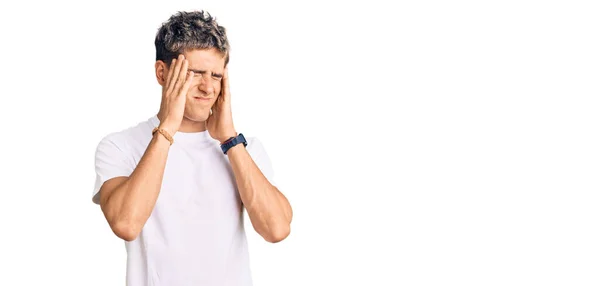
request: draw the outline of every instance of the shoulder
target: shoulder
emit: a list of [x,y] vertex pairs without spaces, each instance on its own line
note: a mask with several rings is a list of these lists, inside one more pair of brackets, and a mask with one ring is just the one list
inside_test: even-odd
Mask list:
[[246,140],[248,152],[253,153],[261,152],[265,149],[264,148],[262,141],[258,138],[259,137],[253,136],[248,137],[244,136]]
[[267,152],[267,148],[265,148],[265,145],[262,140],[258,137],[254,136],[249,136],[251,137],[246,137],[247,144],[246,149],[253,159],[258,160],[268,160],[269,156]]
[[262,143],[259,139],[258,137],[254,136],[244,136],[246,140],[248,147],[258,145],[262,145]]
[[142,142],[149,142],[151,139],[151,130],[153,129],[152,122],[148,121],[144,121],[138,123],[134,125],[129,126],[117,131],[114,131],[103,136],[100,140],[98,144],[98,149],[105,147],[111,147],[119,149],[122,151],[124,151],[134,146],[139,145],[135,143],[145,144]]

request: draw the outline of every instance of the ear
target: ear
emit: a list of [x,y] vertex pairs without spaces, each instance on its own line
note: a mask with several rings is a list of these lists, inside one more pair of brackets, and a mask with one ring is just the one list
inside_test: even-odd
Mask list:
[[155,72],[156,78],[159,84],[159,85],[164,86],[166,83],[166,78],[168,74],[168,70],[169,70],[164,62],[160,60],[157,60],[155,64]]

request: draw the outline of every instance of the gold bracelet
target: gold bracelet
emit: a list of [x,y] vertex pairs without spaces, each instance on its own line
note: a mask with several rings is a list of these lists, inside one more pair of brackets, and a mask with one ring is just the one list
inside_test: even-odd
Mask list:
[[152,132],[153,137],[157,131],[165,137],[170,143],[170,145],[172,145],[174,141],[172,137],[167,131],[163,129],[159,129],[158,127],[155,127]]

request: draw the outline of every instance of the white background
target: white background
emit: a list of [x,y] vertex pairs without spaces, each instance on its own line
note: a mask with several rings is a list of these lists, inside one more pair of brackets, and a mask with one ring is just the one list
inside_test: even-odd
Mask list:
[[396,3],[372,0],[354,4],[330,1],[282,3],[207,1],[167,1],[133,5],[129,1],[74,3],[50,1],[3,3],[0,8],[0,123],[0,285],[125,285],[125,245],[111,232],[98,206],[90,202],[94,181],[94,151],[102,136],[138,123],[159,111],[160,89],[154,77],[154,36],[161,23],[178,10],[207,9],[227,29],[232,48],[230,70],[234,120],[237,131],[260,138],[272,159],[280,188],[292,203],[295,214],[290,237],[278,244],[265,243],[247,224],[254,285],[600,285],[599,175],[600,169],[599,135],[600,11],[591,1],[414,1]]

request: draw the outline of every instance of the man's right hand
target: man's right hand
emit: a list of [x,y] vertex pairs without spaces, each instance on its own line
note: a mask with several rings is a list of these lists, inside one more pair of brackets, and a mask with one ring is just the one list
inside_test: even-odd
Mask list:
[[163,87],[161,105],[159,115],[160,124],[159,128],[165,129],[169,134],[174,135],[179,129],[183,118],[188,90],[194,76],[192,71],[188,72],[188,62],[183,55],[179,55],[177,59],[172,60],[168,73],[165,84]]

